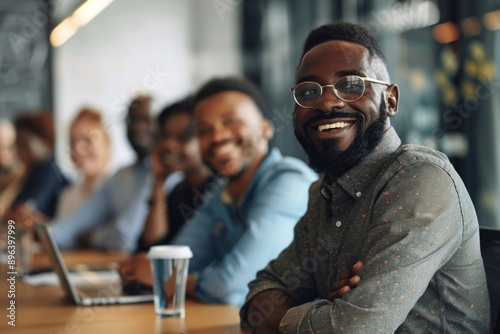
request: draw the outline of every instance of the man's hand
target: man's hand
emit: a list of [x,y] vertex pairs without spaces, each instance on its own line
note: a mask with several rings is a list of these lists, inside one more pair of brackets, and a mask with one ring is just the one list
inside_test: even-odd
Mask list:
[[198,277],[197,275],[189,274],[187,279],[186,290],[186,296],[189,298],[197,300],[195,299],[197,299],[195,295],[196,288]]
[[297,305],[296,301],[288,295],[278,290],[267,290],[258,294],[253,298],[248,306],[248,310],[246,314],[246,319],[243,319],[247,326],[251,327],[251,332],[257,334],[266,334],[279,333],[279,325],[282,318],[289,309]]
[[150,265],[150,261],[147,257],[146,253],[141,253],[124,260],[119,263],[119,272],[124,286],[133,282],[138,282],[149,286],[153,285],[151,269]]
[[181,164],[177,155],[171,152],[165,148],[160,140],[156,142],[152,149],[150,154],[150,158],[151,170],[155,178],[163,184],[163,183],[168,176],[173,173],[180,170],[182,164]]
[[[147,257],[147,253],[141,253],[120,262],[119,265],[119,272],[122,282],[125,286],[134,283],[140,283],[151,287],[153,283],[150,261]],[[187,278],[186,296],[189,298],[196,299],[195,294],[195,289],[197,278],[197,276],[189,274]],[[173,273],[165,286],[165,290],[169,298],[173,297],[175,290],[176,278],[177,274]]]
[[352,268],[340,274],[340,279],[332,284],[332,292],[327,298],[330,302],[337,298],[341,298],[344,295],[349,291],[357,286],[361,280],[360,276],[356,275],[358,271],[362,268],[363,264],[360,260],[354,264]]
[[47,223],[50,219],[42,213],[40,212],[33,206],[28,203],[17,205],[17,206],[8,210],[4,213],[4,218],[6,221],[10,219],[14,221],[21,226],[31,227],[34,222],[43,223]]
[[151,170],[155,178],[165,180],[169,173],[169,172],[162,163],[161,160],[161,147],[157,142],[153,147],[150,154],[150,162]]

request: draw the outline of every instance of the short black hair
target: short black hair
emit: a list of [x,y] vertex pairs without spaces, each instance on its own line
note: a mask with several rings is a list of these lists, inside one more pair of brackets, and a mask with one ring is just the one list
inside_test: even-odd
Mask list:
[[40,109],[20,114],[14,121],[14,127],[18,133],[21,128],[35,135],[46,143],[50,147],[54,150],[55,144],[55,127],[54,118],[51,110],[47,109]]
[[340,22],[331,23],[320,26],[312,30],[309,34],[304,44],[301,60],[308,51],[314,47],[322,43],[334,40],[342,40],[355,43],[365,47],[371,56],[377,56],[386,66],[386,59],[379,46],[377,41],[371,32],[365,27],[361,25],[343,21],[338,21]]
[[190,118],[190,124],[188,129],[190,137],[194,135],[194,121],[193,100],[192,96],[188,96],[184,98],[173,103],[168,105],[161,110],[157,117],[157,124],[160,129],[168,119],[174,115],[179,114],[187,114]]
[[130,103],[128,107],[128,114],[129,114],[134,110],[140,107],[145,107],[149,110],[151,105],[152,99],[152,97],[148,95],[139,95],[134,98]]
[[266,115],[267,107],[263,96],[257,86],[250,81],[246,79],[238,77],[224,77],[222,78],[215,78],[209,81],[202,86],[195,95],[194,98],[193,105],[195,105],[202,100],[219,93],[230,91],[234,91],[243,93],[250,97],[254,102],[263,115]]

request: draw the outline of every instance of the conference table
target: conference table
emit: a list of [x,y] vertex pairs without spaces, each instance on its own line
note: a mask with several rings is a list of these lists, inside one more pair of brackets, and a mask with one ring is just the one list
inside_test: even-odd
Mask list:
[[[186,311],[185,318],[170,317],[164,318],[156,316],[152,302],[135,304],[94,306],[77,306],[67,299],[61,286],[33,286],[23,282],[20,277],[16,277],[15,284],[15,297],[8,296],[12,288],[8,280],[7,269],[5,264],[2,268],[0,287],[0,333],[18,333],[35,334],[40,333],[53,334],[114,333],[140,333],[233,334],[240,334],[238,308],[230,305],[223,305],[205,304],[190,300],[186,300]],[[73,252],[63,252],[63,258],[70,267],[78,264],[95,265],[104,265],[124,259],[125,255],[117,253],[105,253],[93,251],[77,251]],[[35,255],[33,268],[45,268],[50,267],[49,259],[42,253]],[[15,303],[15,327],[8,324],[10,320],[8,307],[13,299]]]

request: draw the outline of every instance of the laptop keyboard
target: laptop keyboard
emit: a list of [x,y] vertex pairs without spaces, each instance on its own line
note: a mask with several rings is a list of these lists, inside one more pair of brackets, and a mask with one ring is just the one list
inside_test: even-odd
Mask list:
[[95,286],[97,287],[90,286],[82,287],[78,287],[78,289],[85,297],[94,298],[100,298],[113,297],[122,295],[121,288],[120,286],[111,286],[107,285],[109,286]]

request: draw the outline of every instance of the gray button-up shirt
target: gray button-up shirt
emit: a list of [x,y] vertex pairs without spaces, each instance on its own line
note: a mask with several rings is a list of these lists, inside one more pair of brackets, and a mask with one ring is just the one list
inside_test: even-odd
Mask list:
[[[318,181],[310,189],[308,210],[296,226],[293,242],[250,283],[251,290],[242,311],[242,318],[247,319],[246,308],[250,300],[260,292],[271,289],[280,290],[294,298],[300,305],[289,310],[282,319],[280,329],[283,333],[460,333],[488,333],[490,317],[489,302],[484,269],[479,246],[478,222],[472,202],[462,181],[448,160],[442,153],[423,147],[410,145],[400,146],[401,141],[392,127],[385,134],[379,146],[356,166],[334,182]],[[365,264],[360,271],[361,283],[344,296],[331,302],[325,299],[331,292],[331,285],[339,278],[339,274],[348,269],[360,259]]]

